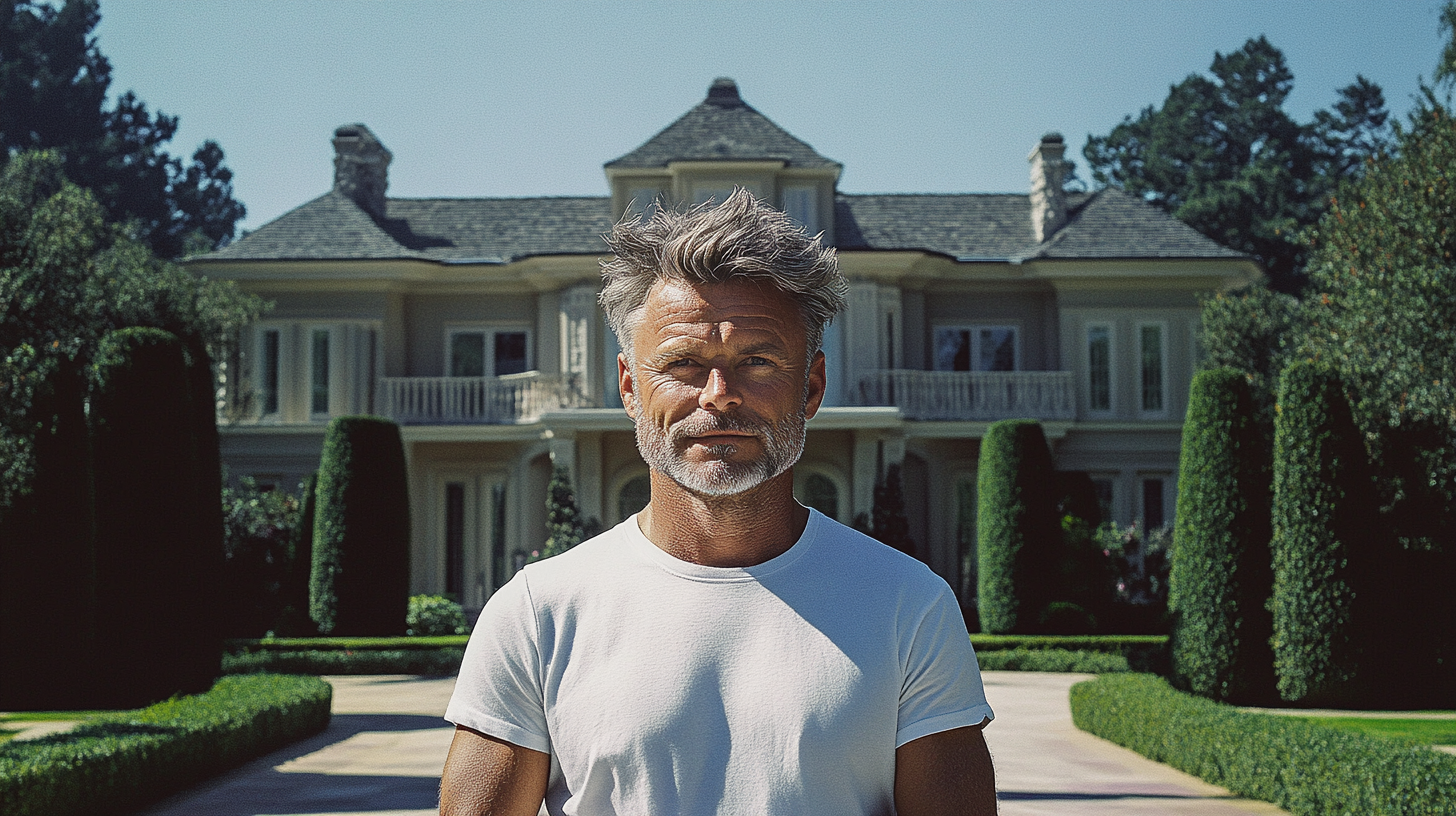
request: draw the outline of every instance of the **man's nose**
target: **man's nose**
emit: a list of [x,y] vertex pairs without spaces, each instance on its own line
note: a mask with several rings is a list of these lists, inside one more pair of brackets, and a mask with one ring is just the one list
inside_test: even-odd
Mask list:
[[730,378],[721,367],[715,366],[709,368],[706,382],[700,394],[699,402],[702,409],[720,412],[728,412],[740,405],[742,400],[730,383]]

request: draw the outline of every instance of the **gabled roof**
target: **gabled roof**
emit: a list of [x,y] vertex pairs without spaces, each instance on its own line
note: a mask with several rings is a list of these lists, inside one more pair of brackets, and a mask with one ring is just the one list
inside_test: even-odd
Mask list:
[[1070,259],[1155,258],[1248,258],[1244,254],[1221,245],[1152,205],[1117,189],[1108,188],[1091,195],[1080,207],[1070,208],[1070,221],[1047,241],[1032,248],[1025,258]]
[[790,167],[809,168],[838,168],[840,164],[817,153],[811,146],[788,133],[742,100],[733,79],[719,78],[714,81],[705,100],[630,153],[606,163],[605,168],[664,168],[672,161],[741,161],[780,160]]

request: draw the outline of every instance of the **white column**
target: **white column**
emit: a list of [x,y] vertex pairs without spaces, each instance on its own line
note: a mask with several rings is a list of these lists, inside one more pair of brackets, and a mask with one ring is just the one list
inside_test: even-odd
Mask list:
[[[878,290],[877,284],[865,281],[850,281],[846,308],[843,318],[843,350],[844,358],[841,368],[844,377],[843,394],[852,395],[857,392],[857,380],[863,372],[881,367],[879,359],[880,337],[879,319],[877,314]],[[850,398],[849,403],[858,401]]]
[[596,286],[592,284],[580,284],[560,292],[558,313],[560,362],[560,371],[564,374],[573,374],[579,377],[579,386],[591,399],[593,404],[598,403],[598,382],[591,362],[598,357],[593,352],[593,327],[597,309],[596,298]]
[[602,446],[600,433],[581,433],[577,439],[577,456],[576,481],[574,485],[579,507],[584,521],[593,518],[603,520],[602,471]]
[[873,493],[878,474],[879,458],[879,439],[877,431],[855,430],[852,464],[851,508],[850,519],[862,513],[869,517],[873,508]]

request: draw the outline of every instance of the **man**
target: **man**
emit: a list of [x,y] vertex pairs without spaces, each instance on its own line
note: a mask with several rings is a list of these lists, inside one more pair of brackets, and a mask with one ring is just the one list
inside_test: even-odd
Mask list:
[[621,343],[619,388],[651,477],[651,502],[639,515],[564,554],[529,566],[492,597],[476,626],[446,718],[458,726],[442,778],[441,814],[535,814],[544,802],[550,814],[898,815],[995,814],[994,771],[980,730],[992,717],[961,615],[948,586],[921,564],[796,503],[791,471],[827,387],[821,337],[848,290],[834,256],[776,211],[739,189],[721,205],[624,221],[607,238],[617,258],[604,264],[601,303]]

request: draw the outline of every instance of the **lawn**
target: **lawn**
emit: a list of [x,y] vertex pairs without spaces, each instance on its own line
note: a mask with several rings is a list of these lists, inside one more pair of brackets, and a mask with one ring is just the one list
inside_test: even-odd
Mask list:
[[1427,745],[1456,745],[1456,720],[1404,719],[1341,717],[1299,717],[1314,724],[1365,734],[1371,736],[1405,740]]

